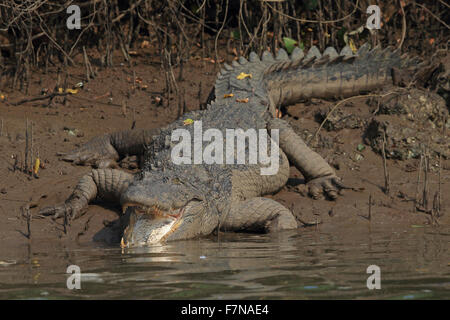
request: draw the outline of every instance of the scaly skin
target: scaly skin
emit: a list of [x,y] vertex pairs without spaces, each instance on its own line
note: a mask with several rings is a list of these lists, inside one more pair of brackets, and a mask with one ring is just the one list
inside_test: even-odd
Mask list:
[[[257,231],[270,232],[286,229],[297,228],[297,222],[289,210],[275,201],[261,196],[276,192],[286,184],[289,174],[289,161],[301,171],[307,182],[311,194],[315,199],[321,192],[333,199],[337,198],[340,189],[345,188],[334,171],[320,155],[310,149],[285,121],[273,117],[277,107],[312,97],[325,98],[352,95],[392,82],[390,70],[393,66],[407,68],[412,66],[417,62],[402,58],[395,51],[375,49],[371,51],[364,45],[355,57],[347,47],[338,55],[334,49],[328,48],[322,57],[314,46],[304,58],[303,53],[297,50],[289,58],[284,50],[280,50],[276,59],[265,51],[261,61],[256,54],[251,53],[248,61],[242,57],[231,66],[226,65],[219,75],[207,110],[188,113],[167,127],[156,130],[129,131],[107,135],[93,140],[79,149],[64,157],[65,160],[87,163],[115,161],[127,154],[144,153],[145,164],[140,173],[134,177],[116,170],[98,169],[81,179],[72,196],[63,204],[43,209],[40,213],[57,217],[67,214],[76,218],[85,211],[89,202],[97,198],[119,202],[130,217],[129,224],[124,233],[122,245],[127,246],[147,245],[172,240],[186,239],[209,234],[216,229],[228,231]],[[272,175],[260,175],[263,165],[249,164],[248,157],[251,147],[246,143],[246,164],[174,164],[170,154],[176,144],[171,141],[173,131],[178,128],[188,130],[193,138],[195,125],[185,125],[184,119],[202,120],[203,132],[209,129],[218,129],[224,138],[223,146],[227,145],[226,129],[260,130],[266,128],[271,135],[273,129],[279,130],[278,152],[278,171]],[[240,80],[236,77],[243,72],[252,76]],[[239,103],[240,99],[248,99],[248,103]],[[231,92],[234,98],[225,98]],[[209,144],[203,143],[203,152]]]

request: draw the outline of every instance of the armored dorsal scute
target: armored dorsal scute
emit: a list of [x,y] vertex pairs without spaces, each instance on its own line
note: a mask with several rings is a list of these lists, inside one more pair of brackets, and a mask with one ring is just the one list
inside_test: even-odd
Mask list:
[[324,56],[328,56],[330,60],[331,60],[339,56],[339,55],[334,47],[327,47],[324,52],[323,55]]
[[264,51],[262,55],[262,61],[267,62],[275,61],[274,60],[273,55],[268,51]]
[[303,49],[302,51],[299,47],[295,47],[291,55],[291,60],[295,61],[298,60],[303,59],[304,55]]
[[281,61],[289,60],[289,57],[286,51],[282,48],[281,47],[278,51],[276,58],[276,60]]
[[256,53],[252,51],[249,56],[250,63],[251,62],[258,62],[260,61],[259,57]]
[[341,56],[353,56],[353,52],[351,48],[349,48],[351,47],[347,45],[341,50],[340,55]]
[[310,59],[311,57],[315,57],[316,59],[320,59],[322,56],[319,50],[316,46],[312,46],[309,50],[306,56],[305,55],[305,59]]

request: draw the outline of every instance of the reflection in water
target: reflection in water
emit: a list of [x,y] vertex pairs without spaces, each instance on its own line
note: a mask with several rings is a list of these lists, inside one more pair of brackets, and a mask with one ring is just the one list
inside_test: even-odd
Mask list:
[[[0,298],[36,298],[40,299],[67,298],[180,299],[201,298],[224,299],[258,298],[285,299],[347,298],[389,298],[400,299],[449,298],[450,280],[449,230],[430,228],[410,228],[398,231],[373,230],[326,233],[312,229],[285,232],[275,235],[239,234],[221,234],[219,239],[204,239],[176,242],[145,248],[124,249],[93,246],[86,248],[52,250],[40,252],[30,252],[22,257],[2,260],[16,263],[0,263]],[[66,267],[72,264],[80,266],[82,273],[81,283],[82,289],[70,291],[66,287]],[[381,268],[381,290],[367,290],[367,267],[374,264]]]

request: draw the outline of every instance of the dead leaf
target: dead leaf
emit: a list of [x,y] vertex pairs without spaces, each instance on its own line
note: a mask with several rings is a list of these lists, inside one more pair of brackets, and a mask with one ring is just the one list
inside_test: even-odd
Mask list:
[[245,78],[249,77],[250,79],[252,78],[252,74],[249,74],[242,72],[236,77],[239,80],[245,79]]
[[188,118],[189,119],[185,119],[183,122],[184,125],[189,125],[193,123],[194,121],[192,119]]
[[230,94],[224,94],[224,98],[229,98],[234,96],[234,94],[232,93],[228,93]]
[[140,46],[142,48],[149,48],[150,46],[150,42],[146,40],[142,41],[142,42]]
[[241,103],[248,103],[249,102],[249,98],[244,98],[246,99],[236,99],[236,102]]
[[38,158],[36,158],[34,168],[34,174],[36,174],[37,176],[40,166],[40,159]]
[[67,88],[66,91],[66,93],[74,94],[78,93],[78,89],[73,89]]
[[276,111],[276,118],[281,118],[282,117],[282,113],[280,109],[277,108]]

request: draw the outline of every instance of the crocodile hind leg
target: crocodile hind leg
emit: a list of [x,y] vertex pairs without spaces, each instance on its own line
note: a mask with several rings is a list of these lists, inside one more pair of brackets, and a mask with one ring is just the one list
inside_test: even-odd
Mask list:
[[244,231],[267,232],[274,232],[279,230],[294,229],[298,227],[296,220],[291,211],[279,203],[269,198],[256,197],[247,200],[241,201],[236,204],[232,205],[230,212],[226,215],[220,225],[220,229],[224,231]]
[[101,199],[119,203],[121,194],[126,190],[130,182],[133,181],[133,175],[120,170],[110,169],[100,169],[96,170],[93,170],[88,174],[82,177],[72,194],[64,203],[44,208],[38,214],[49,216],[53,216],[54,219],[66,216],[70,217],[74,219],[79,217],[85,213],[88,207],[88,204],[95,199]]
[[286,155],[291,163],[302,173],[306,180],[309,188],[310,195],[314,198],[318,198],[322,192],[332,199],[336,199],[340,189],[350,189],[341,183],[340,179],[332,168],[320,155],[309,148],[302,139],[298,136],[287,122],[283,120],[274,118],[269,121],[269,129],[279,129],[279,145]]
[[62,160],[74,162],[74,163],[84,165],[94,165],[100,168],[104,168],[112,166],[117,161],[127,155],[138,155],[143,153],[145,146],[149,144],[154,136],[159,134],[160,129],[138,129],[123,131],[107,134],[94,138],[79,148],[68,153],[59,153],[58,155],[62,156]]

